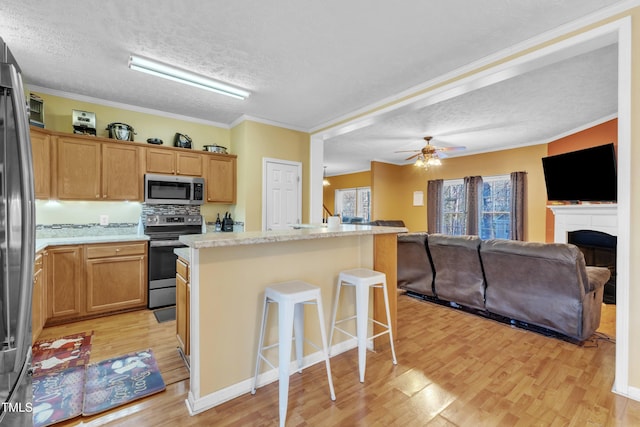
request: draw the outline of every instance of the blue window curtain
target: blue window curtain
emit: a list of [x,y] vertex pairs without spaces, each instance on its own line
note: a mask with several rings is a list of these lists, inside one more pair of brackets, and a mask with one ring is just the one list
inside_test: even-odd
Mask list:
[[442,213],[443,203],[442,198],[443,182],[442,178],[437,180],[432,180],[428,181],[427,190],[427,226],[428,232],[432,234],[437,233],[442,233]]

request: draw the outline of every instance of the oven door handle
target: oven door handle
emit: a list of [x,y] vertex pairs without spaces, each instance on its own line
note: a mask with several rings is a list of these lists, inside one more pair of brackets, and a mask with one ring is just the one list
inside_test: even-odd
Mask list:
[[188,246],[178,240],[150,240],[149,243],[150,247],[185,247]]

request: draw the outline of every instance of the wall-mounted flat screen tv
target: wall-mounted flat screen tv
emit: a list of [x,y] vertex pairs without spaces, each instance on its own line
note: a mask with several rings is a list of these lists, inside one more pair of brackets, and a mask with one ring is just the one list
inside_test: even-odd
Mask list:
[[542,158],[548,201],[563,201],[578,202],[582,201],[597,202],[617,202],[617,183],[616,156],[614,143],[604,145],[553,156]]

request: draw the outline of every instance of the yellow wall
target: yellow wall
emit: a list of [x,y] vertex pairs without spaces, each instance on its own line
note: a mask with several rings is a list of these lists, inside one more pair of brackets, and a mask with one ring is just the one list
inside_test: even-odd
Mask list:
[[97,136],[108,137],[107,124],[115,122],[125,123],[133,127],[136,134],[134,137],[134,141],[145,143],[148,138],[155,137],[162,139],[165,146],[173,146],[174,135],[178,132],[192,137],[194,149],[202,149],[203,145],[216,144],[227,147],[233,153],[230,143],[230,130],[228,129],[211,125],[162,116],[92,103],[41,93],[33,92],[44,100],[45,128],[57,131],[72,133],[72,109],[81,110],[96,113],[96,124]]
[[331,214],[335,214],[335,190],[342,189],[364,187],[371,187],[371,171],[366,171],[362,172],[327,177],[330,185],[323,187],[323,203],[330,212]]
[[309,222],[309,195],[307,190],[309,186],[310,137],[308,133],[291,130],[252,121],[245,121],[232,129],[231,137],[235,152],[238,156],[238,184],[237,203],[235,208],[236,216],[245,220],[245,230],[250,231],[262,230],[262,175],[263,159],[267,158],[298,162],[302,163],[302,223]]
[[[526,171],[528,184],[526,239],[532,241],[545,241],[545,223],[546,193],[541,160],[547,153],[546,145],[538,145],[529,147],[455,158],[443,159],[442,166],[432,168],[427,171],[412,165],[401,166],[379,162],[371,162],[372,202],[372,219],[403,220],[410,231],[427,231],[427,181],[434,179],[457,179],[473,175],[490,176],[507,174],[517,171]],[[424,206],[413,206],[413,197],[415,191],[423,191]]]

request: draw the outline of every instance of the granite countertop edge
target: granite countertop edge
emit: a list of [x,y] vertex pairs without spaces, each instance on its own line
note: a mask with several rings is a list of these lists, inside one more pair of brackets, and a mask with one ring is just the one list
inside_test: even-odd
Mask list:
[[121,235],[103,235],[81,236],[62,237],[50,238],[36,238],[35,243],[35,248],[36,252],[45,249],[50,246],[83,244],[102,243],[118,242],[137,241],[148,241],[149,237],[145,235],[133,234],[123,234]]
[[192,248],[197,249],[224,247],[293,241],[320,239],[326,238],[384,234],[395,234],[407,232],[408,228],[400,227],[368,226],[349,225],[343,225],[336,228],[329,228],[325,226],[307,227],[301,227],[297,229],[287,230],[279,230],[259,232],[224,233],[211,233],[196,235],[188,235],[180,236],[180,242]]

